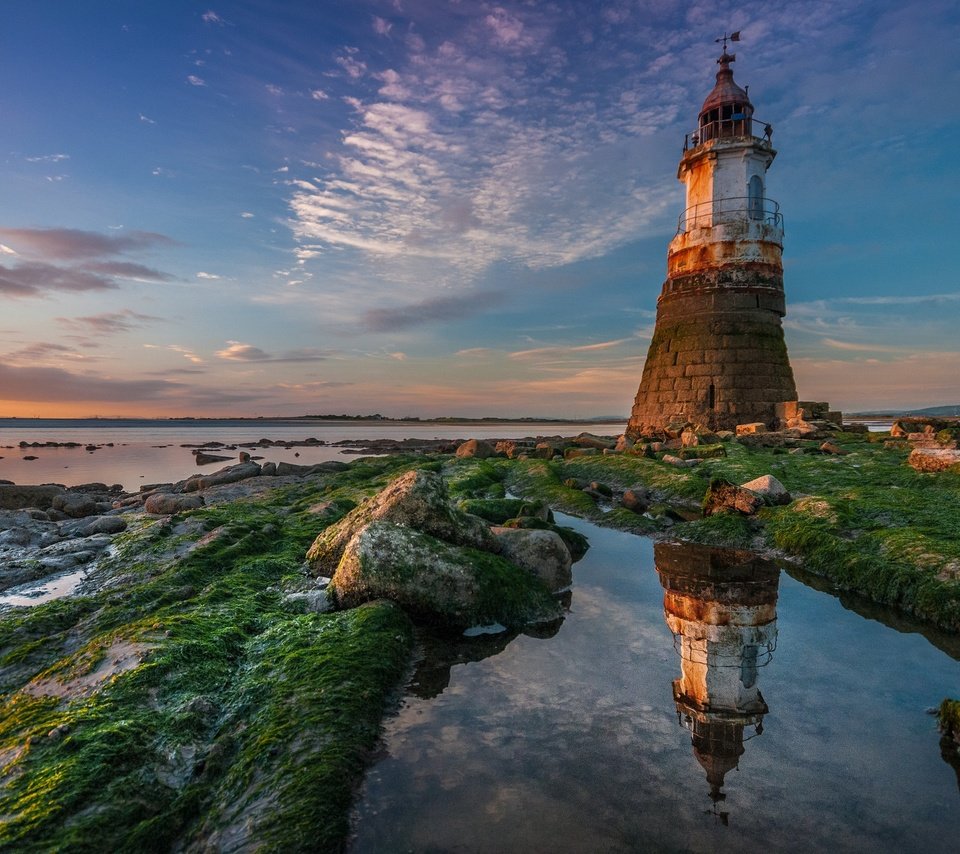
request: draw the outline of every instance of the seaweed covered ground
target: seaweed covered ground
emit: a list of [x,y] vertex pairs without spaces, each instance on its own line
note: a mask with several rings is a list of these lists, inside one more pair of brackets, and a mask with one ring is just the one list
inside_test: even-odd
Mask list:
[[142,517],[120,538],[116,555],[96,570],[97,587],[93,592],[3,614],[0,628],[0,849],[14,851],[159,851],[262,847],[266,850],[337,850],[346,836],[348,804],[379,731],[383,711],[408,665],[412,643],[412,625],[402,610],[384,601],[337,613],[314,613],[304,606],[304,552],[318,532],[351,509],[357,501],[421,460],[392,457],[357,463],[346,471],[288,486],[254,499],[212,506],[171,517]]
[[[460,508],[499,524],[522,514],[515,497],[544,500],[555,509],[636,533],[783,553],[842,590],[853,590],[953,630],[960,629],[960,474],[916,472],[905,463],[908,451],[859,434],[839,434],[834,440],[847,454],[794,453],[726,441],[724,453],[688,468],[640,455],[602,454],[545,460],[410,454],[357,460],[344,471],[321,473],[242,499],[160,517],[131,512],[127,530],[115,539],[116,553],[97,568],[80,594],[0,616],[0,849],[9,851],[336,850],[344,844],[350,800],[378,735],[382,716],[408,672],[414,640],[411,620],[403,610],[383,600],[345,611],[321,612],[311,607],[318,587],[305,569],[304,554],[319,533],[401,474],[414,468],[440,471]],[[699,513],[710,480],[721,478],[736,484],[771,473],[793,494],[791,505],[763,507],[756,515]],[[623,492],[642,489],[650,500],[643,514],[623,507]],[[513,518],[520,526],[545,524],[537,519]]]

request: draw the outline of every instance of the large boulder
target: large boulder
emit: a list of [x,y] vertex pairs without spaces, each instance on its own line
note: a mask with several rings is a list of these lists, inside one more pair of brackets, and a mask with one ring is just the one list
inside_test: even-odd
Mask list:
[[[907,461],[910,466],[921,472],[935,472],[949,470],[960,471],[960,450],[923,448],[916,448],[911,453]],[[954,465],[958,469],[953,469]]]
[[501,545],[501,555],[511,562],[522,568],[541,580],[552,593],[568,588],[572,582],[572,556],[561,536],[556,531],[505,527],[497,527],[492,530]]
[[571,440],[574,445],[584,448],[593,448],[599,450],[610,449],[614,449],[617,444],[616,440],[599,436],[586,432],[582,432]]
[[53,509],[57,510],[72,518],[81,518],[97,514],[99,510],[97,501],[89,495],[82,493],[66,492],[53,497],[51,504]]
[[464,442],[458,446],[455,454],[457,458],[470,458],[485,459],[495,456],[495,450],[488,442],[473,438]]
[[763,498],[766,503],[772,505],[785,505],[791,503],[792,498],[783,484],[776,478],[771,475],[764,475],[741,485],[742,489],[748,490]]
[[625,490],[621,499],[621,503],[624,508],[638,514],[642,514],[647,511],[650,504],[650,494],[644,487],[636,487],[634,488]]
[[105,515],[101,516],[95,516],[89,519],[85,519],[81,526],[77,531],[77,535],[81,537],[87,537],[104,534],[115,534],[123,532],[127,527],[127,523],[121,516],[115,515]]
[[372,521],[387,521],[418,530],[451,544],[495,552],[499,549],[498,542],[483,520],[459,510],[451,505],[445,483],[440,475],[430,471],[414,470],[399,477],[378,494],[368,499],[337,523],[329,527],[318,536],[307,553],[307,560],[314,574],[331,575],[338,565],[346,545],[358,531]]
[[52,484],[40,485],[17,485],[10,483],[2,483],[0,487],[0,509],[16,510],[31,507],[46,509],[51,507],[54,497],[61,495],[65,492],[64,487]]
[[765,503],[763,498],[750,490],[733,484],[721,479],[715,479],[711,482],[703,501],[703,512],[706,517],[719,512],[731,511],[746,515],[751,515],[757,512]]
[[368,601],[385,598],[395,601],[415,618],[461,631],[472,626],[499,623],[507,627],[519,627],[527,623],[556,618],[559,613],[558,606],[540,581],[502,558],[485,552],[457,546],[392,521],[372,520],[357,529],[346,544],[329,589],[341,607],[354,607]]
[[182,492],[192,492],[201,491],[213,486],[233,483],[261,475],[261,466],[254,462],[248,462],[226,467],[209,475],[194,475],[183,482]]
[[196,495],[187,495],[164,493],[156,493],[147,497],[144,506],[144,512],[155,515],[167,515],[198,508],[204,506],[204,500],[202,496]]
[[274,473],[277,476],[305,476],[322,473],[331,473],[341,471],[348,468],[350,464],[340,461],[327,461],[318,463],[311,465],[301,465],[282,461],[275,464]]

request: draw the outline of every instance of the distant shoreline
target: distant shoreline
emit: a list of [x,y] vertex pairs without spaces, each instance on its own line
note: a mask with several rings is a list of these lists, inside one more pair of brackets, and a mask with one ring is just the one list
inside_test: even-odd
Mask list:
[[626,423],[628,416],[617,417],[587,418],[528,417],[512,418],[488,417],[470,418],[466,417],[396,418],[365,416],[254,416],[165,417],[161,418],[110,416],[95,416],[78,418],[0,416],[0,421],[81,423],[178,423],[182,422],[199,423],[262,423],[266,422],[339,423],[415,425],[454,425],[523,424],[594,424],[598,425]]

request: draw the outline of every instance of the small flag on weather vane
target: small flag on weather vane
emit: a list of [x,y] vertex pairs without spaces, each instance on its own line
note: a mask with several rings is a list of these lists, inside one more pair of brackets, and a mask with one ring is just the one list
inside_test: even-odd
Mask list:
[[723,43],[724,51],[728,41],[737,42],[740,40],[740,31],[736,31],[731,34],[726,34],[721,38],[714,39],[716,43]]

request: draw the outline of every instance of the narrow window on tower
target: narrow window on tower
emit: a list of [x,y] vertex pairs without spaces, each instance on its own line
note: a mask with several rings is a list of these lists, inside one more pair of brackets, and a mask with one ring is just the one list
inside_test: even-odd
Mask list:
[[712,382],[709,387],[708,396],[708,408],[712,410],[715,409],[715,386]]
[[763,187],[762,180],[757,174],[751,177],[748,186],[748,209],[750,218],[756,220],[761,220],[763,217]]

